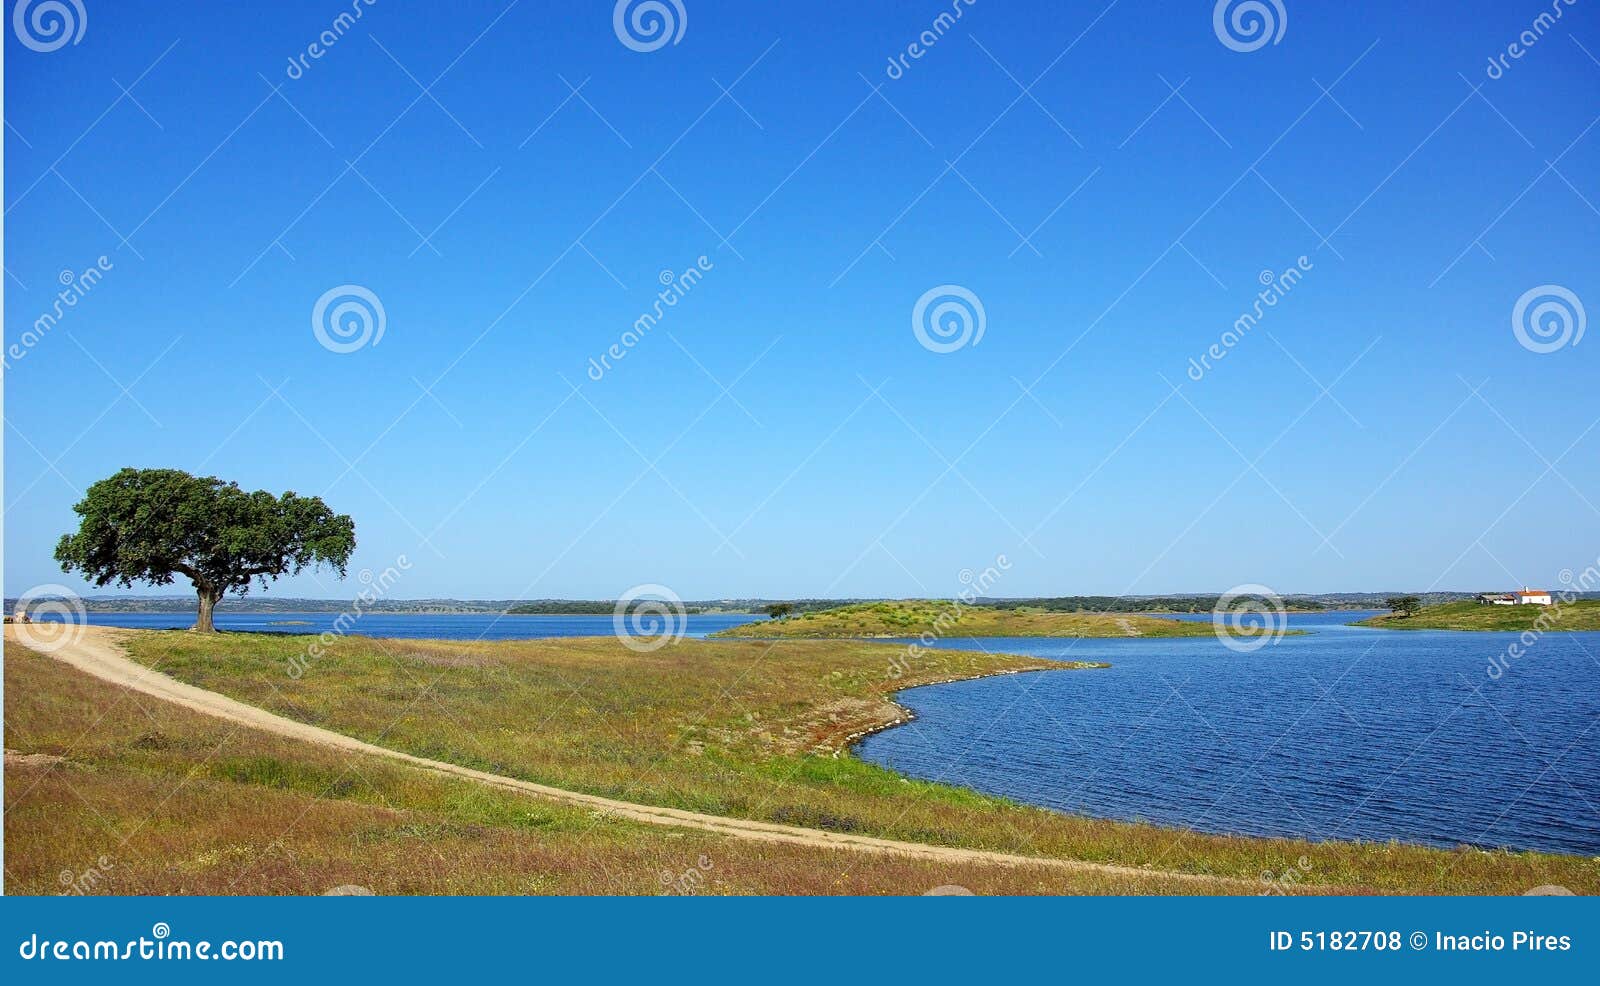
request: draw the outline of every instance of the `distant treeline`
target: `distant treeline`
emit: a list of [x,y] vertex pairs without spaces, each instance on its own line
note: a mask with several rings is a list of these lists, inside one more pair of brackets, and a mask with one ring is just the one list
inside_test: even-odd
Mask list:
[[[1026,599],[981,599],[973,605],[1007,609],[1018,607],[1035,608],[1055,612],[1159,612],[1186,613],[1209,612],[1215,609],[1222,596],[1204,594],[1173,596],[1076,596]],[[1392,592],[1291,594],[1281,598],[1288,609],[1315,611],[1333,609],[1386,609],[1388,600],[1403,593]],[[1428,606],[1473,599],[1477,593],[1457,592],[1424,592],[1415,594],[1420,600],[1420,605]],[[1600,598],[1600,592],[1577,593],[1577,598]]]
[[[542,600],[513,604],[504,611],[508,615],[612,615],[617,607],[617,601],[591,600]],[[710,609],[704,604],[694,603],[683,603],[683,610],[687,615],[728,610]],[[659,601],[647,599],[633,600],[628,609],[632,611]]]
[[[976,605],[999,609],[1026,608],[1055,612],[1116,613],[1208,613],[1216,608],[1221,595],[1142,597],[1079,596],[994,600],[981,600]],[[1290,608],[1308,610],[1321,610],[1329,608],[1321,602],[1305,597],[1285,598],[1285,604]]]
[[[701,600],[685,601],[681,604],[687,614],[742,614],[765,615],[768,606],[781,602],[792,606],[794,612],[832,608],[857,600],[794,600],[745,599]],[[613,613],[617,604],[616,600],[538,600],[513,604],[504,611],[509,615],[584,615]],[[653,601],[648,599],[634,600],[631,609]]]

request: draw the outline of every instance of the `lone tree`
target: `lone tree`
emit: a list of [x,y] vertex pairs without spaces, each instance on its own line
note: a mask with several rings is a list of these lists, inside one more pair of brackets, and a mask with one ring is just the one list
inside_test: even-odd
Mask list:
[[1421,604],[1420,597],[1412,595],[1389,597],[1384,604],[1393,611],[1399,613],[1403,618],[1408,618],[1414,614]]
[[189,577],[199,597],[196,631],[213,632],[214,607],[227,591],[243,596],[256,578],[265,586],[270,579],[326,564],[343,577],[355,543],[353,522],[348,515],[336,515],[318,498],[287,492],[278,497],[266,491],[244,492],[237,484],[210,477],[196,477],[180,470],[124,468],[109,478],[94,483],[73,510],[82,518],[78,532],[62,536],[54,555],[64,571],[79,570],[88,581],[102,587],[114,581],[127,588],[137,581],[166,586],[178,575]]
[[766,612],[770,619],[782,620],[791,615],[795,609],[794,605],[790,603],[775,603],[770,605],[766,608]]

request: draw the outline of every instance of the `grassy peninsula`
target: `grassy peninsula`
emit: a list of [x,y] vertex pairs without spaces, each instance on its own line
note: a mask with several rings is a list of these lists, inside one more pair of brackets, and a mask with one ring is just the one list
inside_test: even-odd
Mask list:
[[20,647],[6,647],[5,812],[8,892],[39,895],[325,894],[339,887],[364,887],[378,894],[805,894],[918,894],[952,883],[982,894],[1083,894],[1250,892],[1159,875],[1124,875],[875,856],[795,845],[753,843],[710,833],[645,825],[414,770],[385,759],[347,754],[248,729],[128,692]]
[[1423,607],[1408,617],[1397,614],[1385,614],[1361,621],[1354,625],[1393,629],[1483,631],[1600,631],[1600,599],[1585,599],[1551,606],[1523,605],[1487,605],[1469,601]]
[[[1550,854],[1221,836],[1062,814],[896,774],[853,757],[850,739],[904,718],[892,692],[909,685],[1011,672],[1094,674],[1099,672],[1000,654],[930,650],[910,659],[902,646],[850,641],[679,641],[647,653],[632,652],[612,638],[479,642],[341,638],[292,678],[285,670],[304,660],[309,637],[129,630],[123,639],[132,657],[185,681],[283,715],[395,749],[513,777],[634,802],[926,843],[1135,867],[1150,874],[965,867],[736,843],[715,835],[650,828],[231,727],[127,694],[46,659],[7,648],[6,745],[22,755],[8,772],[6,826],[12,889],[47,893],[63,869],[82,866],[122,840],[110,892],[321,892],[318,885],[352,882],[380,892],[649,892],[662,873],[702,869],[705,892],[915,892],[952,882],[983,892],[1260,892],[1519,893],[1543,883],[1600,892],[1600,861]],[[1290,885],[1261,883],[1264,872],[1297,874]],[[1204,877],[1178,887],[1173,873]]]
[[1200,637],[1213,635],[1210,622],[1184,621],[1133,614],[1051,612],[1030,608],[999,608],[933,600],[908,600],[854,604],[804,613],[789,618],[761,620],[722,631],[712,636],[750,638],[913,638],[929,632],[941,637],[1062,637],[1070,638],[1173,637]]

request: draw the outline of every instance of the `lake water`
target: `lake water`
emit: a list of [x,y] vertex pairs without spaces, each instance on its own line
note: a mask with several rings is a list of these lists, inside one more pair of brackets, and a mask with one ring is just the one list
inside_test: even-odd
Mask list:
[[[375,637],[472,640],[536,639],[579,636],[604,636],[613,634],[612,615],[535,615],[509,616],[494,614],[398,614],[366,613],[347,629],[349,633]],[[317,634],[333,630],[334,621],[340,614],[333,612],[297,613],[243,613],[218,611],[213,620],[220,630]],[[92,612],[86,615],[90,624],[149,629],[185,629],[194,625],[194,613],[130,613]],[[685,636],[698,637],[763,618],[746,614],[707,614],[686,616]]]
[[[946,639],[936,646],[1110,662],[1111,669],[1013,675],[906,690],[897,697],[919,717],[909,724],[869,737],[857,749],[865,759],[916,777],[964,786],[1063,811],[1226,833],[1512,847],[1597,855],[1600,847],[1600,633],[1549,633],[1494,681],[1486,671],[1516,638],[1514,634],[1374,630],[1343,625],[1367,614],[1291,614],[1290,625],[1310,631],[1249,654],[1232,652],[1213,638],[1072,640],[1033,638]],[[380,637],[496,640],[611,635],[610,615],[538,616],[367,614],[352,632]],[[298,633],[330,631],[337,613],[223,613],[215,618],[222,629]],[[193,614],[90,613],[91,623],[144,628],[185,628]],[[750,621],[748,615],[691,615],[685,633],[697,637]]]
[[936,646],[1110,662],[1112,668],[1006,676],[905,690],[897,699],[919,718],[861,742],[862,757],[906,774],[1070,812],[1223,833],[1511,847],[1596,855],[1600,847],[1600,633],[1550,633],[1494,680],[1487,671],[1517,634],[1379,630],[1343,626],[1367,613],[1292,614],[1291,626],[1312,631],[1245,655],[1212,638],[1104,640],[948,639]]

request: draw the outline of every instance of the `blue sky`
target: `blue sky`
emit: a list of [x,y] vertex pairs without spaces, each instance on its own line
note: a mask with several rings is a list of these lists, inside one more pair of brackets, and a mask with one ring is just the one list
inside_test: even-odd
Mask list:
[[[45,52],[25,46],[8,16],[5,55],[5,339],[13,347],[55,303],[61,272],[110,267],[5,373],[5,591],[64,578],[49,557],[83,487],[125,465],[174,467],[319,496],[357,520],[356,571],[411,560],[401,596],[614,598],[637,583],[662,583],[682,596],[955,595],[963,572],[1010,560],[996,595],[1218,591],[1246,582],[1288,591],[1497,587],[1552,582],[1600,556],[1600,338],[1574,345],[1576,313],[1525,348],[1512,329],[1519,298],[1551,285],[1600,306],[1600,21],[1582,1],[1537,26],[1549,3],[1472,0],[1387,7],[1283,1],[1276,44],[1217,30],[1211,3],[973,3],[940,27],[941,2],[781,5],[685,0],[677,43],[619,39],[610,2],[401,4],[332,2],[115,4],[85,0],[82,37]],[[319,297],[346,284],[370,290],[385,312],[382,340],[343,354],[321,346],[311,324]],[[982,301],[982,341],[933,353],[912,332],[919,297],[950,284]],[[655,304],[661,271],[683,272],[705,257],[703,277],[597,382],[585,370]],[[1256,304],[1261,273],[1304,272],[1198,382],[1185,370]],[[279,582],[278,593],[341,596],[356,590],[322,575]],[[891,79],[888,64],[927,30],[934,41]],[[1528,30],[1535,40],[1490,79],[1489,62]],[[331,28],[336,40],[291,73],[290,62]]]

